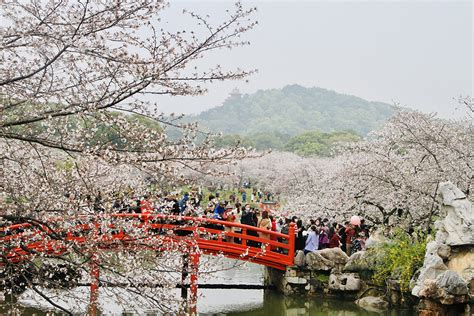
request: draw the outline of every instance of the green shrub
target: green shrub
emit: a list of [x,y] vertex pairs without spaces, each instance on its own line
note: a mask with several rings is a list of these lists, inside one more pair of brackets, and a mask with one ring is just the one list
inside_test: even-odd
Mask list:
[[317,273],[316,274],[312,274],[311,276],[312,278],[317,280],[322,283],[326,283],[326,285],[329,281],[329,275],[325,274]]
[[373,277],[373,281],[380,285],[385,285],[386,279],[399,280],[401,292],[405,292],[409,291],[409,284],[413,275],[423,264],[426,249],[427,239],[427,234],[410,235],[404,231],[398,230],[394,235],[389,242],[382,244],[375,249],[377,254],[377,263]]

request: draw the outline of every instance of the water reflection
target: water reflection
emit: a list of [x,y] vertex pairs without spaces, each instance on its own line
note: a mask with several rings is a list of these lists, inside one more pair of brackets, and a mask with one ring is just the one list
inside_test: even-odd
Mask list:
[[285,297],[273,291],[265,291],[263,295],[263,306],[239,311],[231,311],[224,313],[224,315],[233,316],[242,316],[247,315],[258,316],[262,315],[283,316],[311,315],[340,316],[373,315],[410,316],[416,313],[411,309],[395,309],[378,313],[366,311],[358,306],[352,301],[345,300],[338,298],[327,298],[317,297],[313,298],[291,297]]
[[[318,315],[337,316],[355,316],[359,315],[370,316],[374,315],[407,316],[415,315],[415,311],[410,309],[394,309],[379,313],[366,311],[351,301],[333,298],[316,298],[306,299],[299,297],[285,297],[272,291],[254,290],[202,290],[202,299],[199,303],[200,315],[217,315],[240,316],[248,315],[251,316],[265,316],[269,315],[276,316]],[[16,315],[38,316],[61,315],[50,312],[42,311],[36,308],[20,307]],[[0,309],[0,315],[8,315],[11,311],[10,307],[3,305]],[[124,313],[115,314],[113,315],[133,315]],[[151,312],[146,315],[157,315]],[[106,313],[108,316],[113,314]]]
[[[414,310],[405,310],[395,309],[381,313],[367,312],[351,301],[339,299],[318,298],[286,297],[272,291],[229,289],[224,290],[214,289],[201,289],[199,293],[198,310],[200,315],[257,315],[270,315],[274,316],[285,315],[293,316],[300,315],[318,315],[341,316],[374,315],[406,316],[415,314]],[[217,272],[205,280],[206,283],[221,284],[262,284],[263,267],[255,264],[248,265]],[[104,315],[134,315],[125,312],[112,301],[107,300],[102,294]],[[41,308],[20,307],[16,315],[38,316],[55,315],[42,307],[35,306]],[[0,303],[0,315],[7,315],[12,312],[11,306]],[[230,260],[220,267],[233,267],[236,261]],[[139,315],[156,315],[156,313],[143,310]],[[177,298],[181,295],[178,289],[174,292]]]
[[[254,290],[202,290],[201,300],[198,305],[199,315],[217,315],[240,316],[248,315],[257,316],[261,315],[264,316],[270,315],[274,316],[321,315],[342,316],[371,315],[408,316],[416,314],[413,310],[393,309],[389,311],[378,313],[366,311],[351,301],[333,298],[329,299],[320,297],[307,299],[300,297],[285,297],[272,291]],[[29,307],[20,307],[17,311],[16,315],[38,316],[57,315],[61,313],[54,313]],[[5,305],[0,305],[0,315],[7,315],[12,313],[10,306]],[[115,315],[132,315],[124,313],[112,314]],[[157,315],[153,313],[147,313],[147,315]]]

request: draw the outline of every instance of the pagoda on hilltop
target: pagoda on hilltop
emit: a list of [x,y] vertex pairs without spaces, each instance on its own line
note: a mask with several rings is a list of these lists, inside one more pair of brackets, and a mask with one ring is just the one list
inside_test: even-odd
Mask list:
[[230,92],[230,93],[228,97],[226,98],[225,102],[237,100],[240,100],[242,96],[242,94],[239,89],[235,88]]

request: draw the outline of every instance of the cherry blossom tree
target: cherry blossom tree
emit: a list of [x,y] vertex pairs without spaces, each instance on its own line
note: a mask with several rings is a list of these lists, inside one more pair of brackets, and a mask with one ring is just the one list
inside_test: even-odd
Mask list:
[[[258,178],[267,189],[281,192],[285,203],[284,207],[288,209],[294,214],[305,218],[324,217],[333,218],[339,221],[346,220],[352,215],[360,215],[374,224],[406,227],[428,227],[439,214],[439,205],[437,199],[437,185],[442,181],[452,181],[469,197],[473,197],[474,172],[473,168],[474,154],[473,123],[472,118],[457,121],[440,119],[435,116],[401,109],[380,131],[375,132],[364,141],[343,146],[335,157],[329,159],[313,158],[304,158],[286,153],[276,153],[257,160],[245,160],[239,163],[246,172],[246,176]],[[469,99],[465,99],[466,105],[470,104]]]
[[[206,93],[205,84],[218,80],[243,79],[254,72],[240,69],[228,70],[220,65],[203,70],[199,61],[213,51],[232,48],[249,44],[240,37],[257,23],[251,19],[254,8],[246,9],[238,2],[221,23],[211,24],[209,17],[184,10],[183,18],[195,22],[193,28],[169,30],[161,15],[168,5],[165,1],[148,0],[126,1],[63,1],[59,0],[39,1],[4,0],[1,6],[2,26],[0,30],[2,63],[0,67],[0,137],[2,181],[0,201],[0,215],[3,226],[17,222],[27,222],[38,227],[47,224],[55,229],[54,217],[89,215],[99,208],[106,212],[116,196],[132,190],[134,195],[142,195],[150,190],[150,183],[171,186],[182,183],[184,168],[204,173],[211,172],[209,164],[226,164],[247,156],[247,150],[237,146],[225,149],[213,149],[213,135],[202,135],[195,123],[182,123],[176,115],[166,116],[160,112],[158,103],[153,101],[160,96],[190,96]],[[120,264],[104,255],[100,260],[102,268],[117,276],[140,272],[154,279],[164,264],[163,271],[170,271],[166,255],[148,260],[150,265],[139,265],[139,251],[128,251]],[[87,270],[91,249],[73,247],[74,251],[66,261],[77,269]],[[11,281],[24,276],[24,267],[7,266],[2,276]],[[159,297],[138,291],[152,305],[163,306],[169,296],[164,289]],[[170,139],[166,132],[171,128],[180,130],[179,139]],[[43,298],[54,304],[52,297],[36,289]],[[128,270],[122,273],[125,264]],[[160,277],[165,285],[166,278]]]
[[348,158],[343,178],[353,180],[348,182],[351,201],[347,206],[357,205],[362,215],[375,223],[392,224],[400,224],[404,219],[411,225],[429,225],[438,214],[439,206],[436,197],[439,182],[449,180],[456,184],[467,195],[472,197],[472,187],[474,176],[473,164],[474,146],[472,121],[448,121],[439,119],[434,116],[411,111],[401,111],[392,118],[380,132],[376,133],[364,143],[354,145]]
[[[5,178],[9,179],[5,190],[9,196],[22,195],[28,202],[11,199],[8,212],[16,210],[25,215],[28,211],[50,209],[45,200],[31,199],[33,188],[45,187],[50,201],[60,201],[63,194],[70,187],[63,182],[68,180],[80,191],[85,187],[92,188],[89,172],[97,173],[98,164],[117,167],[131,166],[168,180],[175,179],[179,166],[203,170],[202,165],[209,161],[227,161],[245,156],[245,150],[238,148],[227,150],[212,150],[209,137],[198,145],[194,141],[198,132],[195,124],[178,124],[174,118],[168,119],[160,112],[157,104],[144,101],[142,95],[194,95],[206,92],[199,83],[215,80],[240,79],[251,73],[243,70],[225,71],[219,65],[214,68],[200,71],[190,68],[210,51],[222,48],[229,48],[247,44],[239,39],[240,35],[253,27],[256,23],[247,19],[254,9],[246,10],[238,3],[228,20],[217,26],[210,25],[205,18],[193,13],[184,13],[197,22],[201,29],[171,32],[159,27],[159,14],[167,5],[161,1],[86,1],[65,4],[60,1],[31,2],[7,1],[2,5],[2,16],[6,26],[2,30],[2,54],[4,62],[1,67],[1,131],[2,161],[5,165]],[[73,164],[72,179],[66,180],[62,170],[59,177],[52,177],[58,162],[68,160]],[[164,129],[168,126],[181,128],[183,137],[175,141],[168,140]],[[150,128],[140,120],[117,114],[111,110],[121,113],[132,113],[157,123],[160,128]],[[105,131],[108,137],[101,137]]]

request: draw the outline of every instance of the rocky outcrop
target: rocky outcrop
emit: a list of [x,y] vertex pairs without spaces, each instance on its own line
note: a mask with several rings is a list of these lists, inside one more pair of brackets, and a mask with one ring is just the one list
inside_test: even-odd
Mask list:
[[471,203],[464,194],[464,193],[450,182],[440,183],[439,190],[439,194],[442,200],[442,210],[445,216],[444,219],[435,223],[437,229],[436,240],[439,244],[443,244],[451,246],[470,245],[474,245],[474,216]]
[[361,286],[361,281],[357,273],[332,273],[329,277],[329,289],[333,291],[356,291],[360,290]]
[[474,217],[471,204],[464,194],[450,182],[440,184],[439,193],[442,200],[442,210],[447,216],[443,219],[436,222],[437,232],[435,240],[428,243],[422,268],[412,290],[412,294],[418,297],[433,300],[448,305],[468,302],[473,296],[474,252]]
[[438,251],[439,245],[436,241],[432,241],[427,244],[426,251],[423,266],[421,270],[415,285],[412,290],[412,294],[419,297],[425,297],[420,293],[424,287],[428,286],[428,281],[434,282],[437,277],[449,269],[445,264],[442,258],[438,255]]
[[349,259],[345,265],[343,270],[349,272],[357,272],[369,270],[374,268],[374,260],[373,256],[369,256],[367,252],[368,251],[361,251],[354,253]]
[[295,265],[299,267],[303,267],[305,264],[305,256],[303,251],[302,250],[298,250],[295,257],[294,262]]
[[467,247],[465,248],[459,248],[453,250],[448,263],[448,269],[457,272],[467,283],[469,291],[469,295],[471,299],[471,303],[474,298],[474,247]]
[[318,253],[324,258],[334,263],[334,267],[340,269],[338,270],[342,270],[343,266],[348,262],[349,258],[346,253],[342,251],[339,247],[334,247],[336,248],[329,248],[321,250],[320,250],[316,253]]
[[333,271],[331,270],[341,271],[349,259],[349,257],[339,248],[329,248],[306,254],[306,264],[307,268],[312,270]]
[[333,269],[335,265],[334,264],[333,262],[325,258],[318,252],[312,252],[307,254],[306,255],[306,260],[305,258],[307,268],[311,270],[329,271]]
[[438,301],[443,304],[448,305],[456,304],[461,303],[465,303],[469,301],[468,288],[466,283],[457,273],[453,271],[447,270],[436,278],[436,280],[432,280],[432,279],[425,281],[423,288],[419,292],[420,297],[432,299]]
[[439,293],[438,292],[439,299],[442,304],[447,304],[464,303],[469,300],[468,293],[468,287],[466,283],[455,271],[448,270],[436,278],[436,285],[438,289]]
[[448,260],[451,253],[451,247],[447,245],[443,244],[438,244],[437,251],[437,255],[443,259],[444,260]]
[[379,312],[385,310],[388,306],[388,302],[382,298],[380,297],[368,296],[360,299],[356,300],[356,304],[365,309],[370,311]]
[[318,293],[343,292],[350,292],[349,295],[354,295],[361,287],[361,281],[357,273],[342,273],[342,269],[350,258],[339,248],[331,248],[308,253],[305,257],[303,251],[298,251],[294,260],[295,266],[287,267],[285,274],[269,268],[266,269],[267,273],[267,284],[273,284],[281,292],[286,295],[313,295]]

